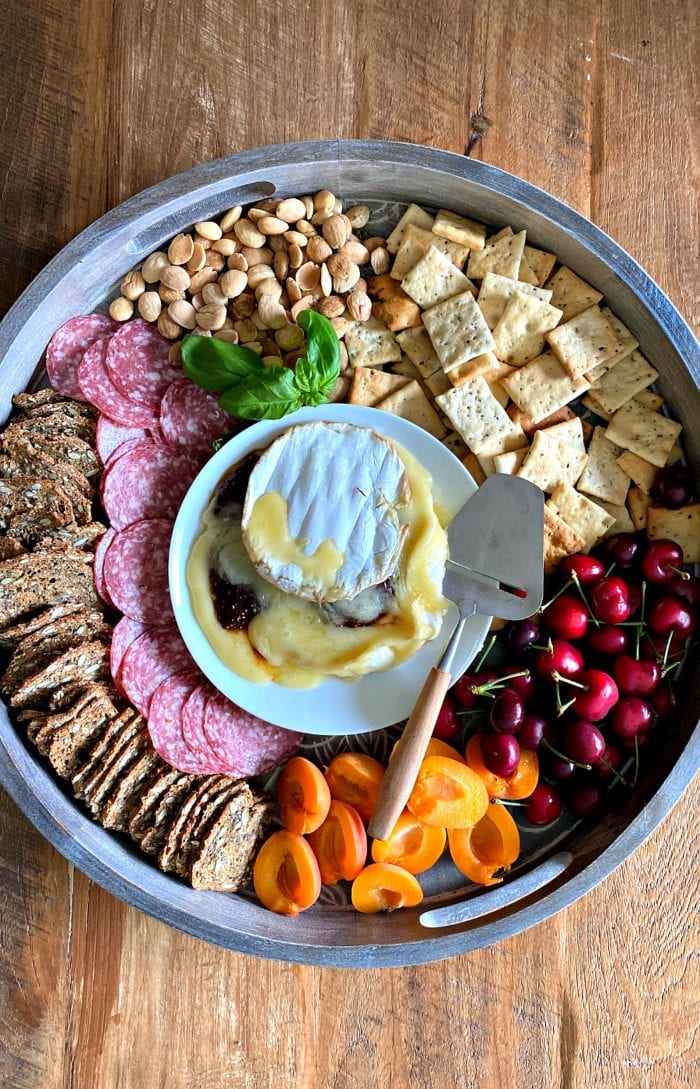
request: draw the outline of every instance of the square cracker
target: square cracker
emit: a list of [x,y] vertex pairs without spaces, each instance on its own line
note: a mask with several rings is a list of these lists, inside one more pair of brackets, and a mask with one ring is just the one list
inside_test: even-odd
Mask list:
[[683,451],[681,446],[677,441],[669,453],[665,465],[671,465],[676,464],[683,456]]
[[660,538],[667,538],[675,541],[682,547],[685,564],[700,563],[700,503],[693,503],[675,510],[653,507],[649,508],[647,514],[647,535],[649,539]]
[[449,377],[441,370],[435,372],[431,375],[423,379],[423,382],[434,398],[453,387]]
[[625,504],[620,505],[612,504],[602,500],[598,500],[599,505],[605,509],[614,520],[613,524],[606,530],[604,536],[608,537],[618,533],[633,533],[635,528],[628,509]]
[[457,243],[471,250],[479,250],[484,247],[486,235],[486,227],[482,224],[471,220],[445,209],[439,209],[432,227],[433,233],[441,237]]
[[544,571],[546,575],[552,574],[560,561],[565,556],[582,551],[586,545],[585,539],[556,514],[549,504],[545,504],[544,511]]
[[487,272],[491,271],[517,280],[521,261],[524,250],[526,235],[526,231],[522,231],[517,234],[509,234],[489,239],[482,250],[473,250],[470,255],[467,273],[470,279],[483,279]]
[[348,400],[350,404],[355,404],[373,407],[386,397],[408,383],[408,379],[403,376],[367,367],[358,367],[354,372]]
[[418,382],[414,380],[408,383],[379,402],[376,407],[382,410],[389,412],[413,423],[427,431],[436,438],[441,439],[446,433],[446,429],[439,417],[429,402]]
[[436,354],[429,336],[424,326],[413,327],[397,334],[396,339],[405,353],[424,378],[428,376],[441,368],[440,360]]
[[516,475],[537,485],[542,491],[551,493],[562,483],[573,485],[580,475],[587,461],[587,455],[569,444],[562,438],[550,435],[548,430],[535,432],[529,452],[518,470]]
[[593,306],[546,334],[546,338],[562,365],[572,378],[579,378],[598,364],[626,354],[625,346],[616,334],[612,326],[602,313],[598,306]]
[[518,280],[522,283],[526,285],[537,287],[539,286],[538,279],[524,251],[521,260],[518,272]]
[[418,369],[407,356],[402,356],[401,360],[393,365],[393,372],[406,378],[412,380],[417,380],[422,378],[420,371]]
[[387,238],[386,247],[390,253],[395,254],[398,250],[406,230],[411,225],[415,225],[425,230],[431,230],[434,220],[430,214],[418,205],[411,203]]
[[497,473],[512,475],[519,469],[528,452],[528,447],[526,446],[516,450],[493,456],[494,466]]
[[628,356],[621,360],[606,374],[591,385],[590,393],[606,412],[612,414],[619,408],[638,393],[642,391],[659,377],[658,373],[638,351],[634,350]]
[[541,354],[545,346],[545,333],[555,328],[561,317],[561,311],[547,302],[520,291],[516,291],[509,300],[503,313],[493,331],[495,353],[499,359],[514,366],[523,366]]
[[682,430],[682,426],[657,412],[650,411],[634,399],[624,405],[612,416],[606,432],[607,438],[621,447],[632,452],[659,467],[663,467]]
[[614,523],[615,519],[601,506],[577,491],[568,484],[561,484],[553,493],[548,503],[553,511],[585,540],[585,552],[594,546]]
[[482,280],[477,299],[478,304],[489,327],[493,330],[504,312],[509,301],[516,292],[530,295],[549,303],[551,296],[551,292],[489,271]]
[[610,420],[610,414],[600,405],[592,394],[589,391],[581,400],[582,405],[590,411],[594,413],[599,417],[607,422]]
[[521,428],[512,422],[503,408],[497,401],[483,376],[477,377],[437,397],[436,402],[473,453],[491,456],[525,445],[525,439]]
[[503,388],[499,380],[491,380],[489,373],[485,373],[484,377],[492,393],[495,398],[504,409],[508,403],[509,399],[507,392]]
[[466,291],[424,312],[423,321],[442,366],[446,372],[453,367],[494,349],[493,339],[473,296]]
[[570,419],[555,421],[549,426],[545,428],[540,426],[535,430],[541,430],[545,432],[549,440],[563,441],[583,453],[586,453],[582,422],[579,416],[573,415]]
[[662,407],[664,403],[663,397],[659,394],[651,390],[643,389],[634,395],[634,399],[652,411],[659,411]]
[[646,528],[647,522],[647,513],[651,504],[651,497],[638,486],[634,485],[629,489],[627,497],[627,504],[629,511],[635,530],[641,530]]
[[492,352],[487,352],[483,354],[463,363],[457,365],[449,370],[448,375],[451,384],[456,387],[473,378],[481,374],[489,374],[500,364]]
[[401,281],[402,289],[423,309],[427,309],[453,296],[470,289],[470,281],[452,262],[449,258],[433,244]]
[[562,266],[547,283],[547,287],[552,290],[551,304],[562,310],[564,316],[563,321],[568,321],[597,303],[603,298],[602,294],[578,276],[568,266]]
[[527,263],[536,278],[536,283],[538,287],[543,288],[552,271],[557,259],[555,254],[532,247],[526,244],[524,248],[523,258]]
[[601,306],[601,311],[612,326],[620,340],[624,343],[626,350],[626,354],[630,354],[634,350],[638,348],[639,343],[626,325],[606,306]]
[[539,422],[578,397],[589,388],[589,383],[583,378],[572,379],[552,353],[548,350],[503,380],[503,384],[512,399],[534,424]]
[[[556,425],[574,419],[581,419],[567,406],[563,406],[536,424],[513,402],[507,409],[509,417],[521,425],[525,433],[529,438],[537,430]],[[583,424],[581,420],[581,428],[583,433]]]
[[431,232],[414,225],[409,225],[405,231],[389,276],[395,279],[403,280],[407,274],[427,251],[433,246],[447,255],[455,266],[461,270],[464,266],[469,251],[456,243],[440,238]]
[[401,358],[401,349],[390,329],[377,318],[373,317],[365,322],[354,322],[349,325],[345,334],[345,342],[350,364],[354,367],[368,366],[375,368],[391,362],[398,362]]
[[617,463],[642,491],[647,494],[651,491],[658,469],[649,462],[630,451],[623,450],[617,458]]
[[588,461],[576,485],[579,490],[594,498],[617,506],[624,505],[631,478],[618,463],[617,457],[622,453],[621,449],[607,440],[605,429],[601,427],[596,427],[588,449]]

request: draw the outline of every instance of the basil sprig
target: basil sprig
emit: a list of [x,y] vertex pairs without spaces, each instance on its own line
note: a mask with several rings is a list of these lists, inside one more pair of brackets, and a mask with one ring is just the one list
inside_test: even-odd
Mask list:
[[255,352],[248,348],[213,338],[188,335],[182,341],[182,364],[185,375],[202,388],[220,394],[219,405],[231,415],[250,420],[278,419],[306,405],[314,407],[326,403],[340,373],[340,349],[337,335],[330,321],[322,315],[310,309],[299,314],[298,323],[306,335],[306,356],[298,360],[294,370],[281,365],[266,366]]

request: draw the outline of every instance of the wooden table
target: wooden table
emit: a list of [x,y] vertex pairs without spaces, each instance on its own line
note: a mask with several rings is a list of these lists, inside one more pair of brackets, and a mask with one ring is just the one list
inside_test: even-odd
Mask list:
[[[425,143],[478,157],[543,186],[593,220],[638,258],[689,320],[697,322],[696,221],[689,166],[699,118],[691,116],[698,6],[690,0],[535,0],[320,2],[244,2],[9,0],[3,12],[1,165],[3,217],[0,305],[6,307],[58,249],[89,222],[134,192],[197,162],[268,142],[314,137],[394,138]],[[43,841],[5,796],[0,802],[0,1083],[7,1089],[207,1089],[237,1087],[322,1089],[515,1087],[672,1087],[698,1084],[697,888],[699,787],[697,781],[650,841],[597,890],[556,919],[494,948],[436,965],[412,969],[355,973],[255,961],[186,938],[124,906],[75,871]]]

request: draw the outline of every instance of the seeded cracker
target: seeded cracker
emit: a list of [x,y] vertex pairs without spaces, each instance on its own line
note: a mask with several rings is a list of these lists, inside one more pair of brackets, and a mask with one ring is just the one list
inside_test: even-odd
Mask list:
[[550,434],[555,428],[536,432],[529,451],[516,475],[537,485],[543,492],[553,492],[559,484],[564,483],[574,485],[586,463],[587,455],[571,445],[559,436]]
[[524,248],[523,261],[525,261],[534,274],[536,285],[541,288],[543,288],[552,271],[557,259],[555,255],[551,253],[537,249],[526,244]]
[[496,399],[481,375],[455,389],[451,390],[436,398],[438,405],[450,420],[456,430],[474,453],[490,457],[525,445],[525,439],[521,428],[513,423]]
[[422,376],[426,377],[440,369],[440,361],[435,352],[425,327],[421,326],[405,330],[397,334],[396,339],[404,352]]
[[438,237],[428,230],[424,230],[415,226],[409,226],[406,230],[391,270],[390,275],[393,279],[403,280],[406,275],[429,250],[433,246],[448,256],[455,266],[461,270],[464,266],[469,251],[455,243]]
[[532,296],[545,302],[549,302],[551,298],[551,291],[527,284],[489,271],[482,280],[477,300],[479,306],[489,327],[493,330],[504,312],[509,301],[516,292]]
[[651,497],[638,486],[633,485],[629,490],[627,497],[627,503],[632,521],[634,525],[634,529],[638,531],[646,528],[647,522],[647,513],[651,505]]
[[546,339],[564,367],[572,378],[578,378],[598,364],[626,354],[625,345],[617,336],[613,328],[597,306],[593,306],[545,335]]
[[423,321],[443,368],[447,372],[453,367],[494,349],[493,338],[473,297],[469,292],[464,292],[424,312]]
[[659,374],[637,350],[621,360],[606,374],[591,385],[590,393],[606,412],[611,414],[658,378]]
[[399,248],[406,230],[412,224],[430,232],[434,221],[432,216],[418,205],[411,203],[386,240],[386,248],[391,254],[395,254]]
[[607,530],[614,524],[615,519],[601,506],[578,492],[568,484],[562,484],[554,491],[547,505],[578,534],[585,540],[585,551],[589,551],[604,535]]
[[503,380],[503,385],[512,399],[534,424],[539,422],[582,394],[588,389],[589,384],[584,378],[572,379],[552,353],[547,351]]
[[509,300],[505,309],[493,332],[495,347],[495,353],[499,359],[514,366],[522,366],[539,356],[545,347],[545,333],[556,327],[562,312],[545,301],[517,290]]
[[634,533],[634,526],[628,510],[625,505],[617,505],[611,504],[602,500],[597,500],[598,504],[605,509],[614,520],[612,525],[606,531],[604,536],[607,537],[620,533]]
[[642,491],[648,494],[652,488],[658,469],[648,461],[629,451],[623,451],[617,458],[617,463]]
[[467,275],[472,279],[479,280],[484,278],[489,271],[517,280],[521,261],[524,250],[526,235],[524,230],[517,234],[512,234],[488,241],[482,250],[474,251],[470,254]]
[[433,245],[402,280],[401,285],[404,291],[423,309],[427,309],[453,296],[469,290],[471,286],[467,277],[457,269],[448,257]]
[[568,321],[597,303],[603,298],[602,294],[587,283],[566,266],[562,266],[549,281],[547,285],[552,291],[552,304],[562,310],[564,322]]
[[484,225],[463,217],[445,209],[440,209],[431,228],[434,234],[454,242],[471,250],[482,250],[485,244],[486,230]]
[[643,389],[634,395],[634,399],[647,408],[652,411],[659,411],[662,407],[664,403],[663,397],[655,392],[647,389]]
[[508,395],[502,386],[499,380],[492,381],[488,373],[484,375],[491,392],[494,397],[503,408],[505,408],[509,400]]
[[641,457],[659,467],[663,467],[682,430],[681,425],[656,412],[651,411],[632,399],[621,407],[611,418],[606,434],[609,440]]
[[388,396],[396,390],[407,384],[407,380],[401,375],[397,375],[367,367],[360,367],[355,370],[348,400],[352,404],[374,407],[384,398]]
[[589,392],[582,399],[581,403],[586,408],[607,422],[610,420],[610,415],[596,400]]
[[413,423],[427,431],[436,438],[441,439],[447,431],[439,417],[430,404],[418,382],[414,381],[407,384],[378,403],[376,407],[394,414]]
[[676,510],[670,510],[662,508],[650,507],[647,516],[647,534],[649,539],[664,538],[674,540],[682,547],[685,564],[700,563],[700,503],[693,503]]
[[578,416],[571,417],[573,418],[552,423],[548,428],[539,427],[537,430],[542,432],[551,440],[561,441],[565,442],[582,453],[586,453],[582,422]]
[[[419,370],[411,361],[407,356],[402,356],[401,360],[397,363],[393,364],[393,372],[410,380],[425,380]],[[443,373],[440,371],[437,373]]]
[[527,446],[519,449],[494,456],[494,464],[495,472],[505,474],[511,475],[517,472],[528,452],[529,448]]
[[451,368],[448,373],[448,377],[451,384],[456,387],[479,375],[488,375],[501,365],[492,352],[487,352],[466,362]]
[[369,366],[375,368],[391,362],[398,362],[401,358],[401,349],[393,334],[385,325],[374,317],[365,322],[354,322],[349,326],[344,337],[350,364],[354,367]]
[[583,550],[586,545],[585,539],[562,520],[549,505],[545,503],[544,512],[544,572],[548,575],[553,573],[559,562],[564,556],[574,554]]
[[624,505],[630,482],[630,478],[618,463],[617,458],[623,451],[607,439],[605,429],[601,427],[596,427],[588,449],[588,461],[577,483],[578,489],[597,499],[616,506]]
[[448,376],[441,370],[421,380],[434,398],[452,388],[452,384]]

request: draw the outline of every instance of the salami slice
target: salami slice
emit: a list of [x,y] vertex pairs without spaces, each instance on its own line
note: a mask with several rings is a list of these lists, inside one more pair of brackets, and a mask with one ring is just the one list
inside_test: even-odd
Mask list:
[[244,777],[257,775],[270,770],[291,756],[299,746],[303,734],[286,730],[264,721],[241,708],[217,691],[207,702],[203,726],[205,734],[213,750],[227,765],[230,774]]
[[204,731],[204,719],[206,704],[216,690],[206,682],[202,682],[193,690],[183,708],[181,719],[181,729],[185,743],[195,756],[206,763],[211,774],[220,773],[226,774],[230,771],[228,765],[215,754],[209,743]]
[[97,452],[103,465],[105,465],[112,454],[116,452],[120,446],[130,440],[141,440],[149,436],[144,428],[124,426],[112,420],[107,416],[100,414],[96,430],[96,442]]
[[95,342],[84,354],[78,368],[78,382],[84,398],[117,423],[130,427],[158,427],[158,414],[145,406],[133,403],[119,391],[112,381],[106,367],[106,360],[111,337],[103,337]]
[[119,672],[119,685],[124,694],[141,713],[146,715],[154,692],[162,682],[175,673],[195,670],[196,666],[180,636],[176,625],[170,624],[159,628],[150,628],[142,632],[129,646],[123,658]]
[[130,524],[144,519],[161,517],[174,519],[182,501],[199,468],[198,462],[184,452],[179,453],[163,444],[145,440],[130,440],[127,450],[119,456],[113,456],[103,474],[100,487],[102,503],[113,527],[119,530]]
[[195,672],[188,671],[170,676],[158,686],[151,701],[148,717],[148,730],[153,746],[162,758],[171,766],[179,770],[196,774],[207,772],[207,766],[184,742],[181,727],[181,718],[184,707],[191,693],[197,686],[201,675]]
[[212,442],[234,426],[235,418],[221,408],[216,395],[197,386],[188,377],[181,377],[172,382],[163,397],[160,407],[160,427],[165,440],[174,446],[188,447],[206,453],[211,453]]
[[123,692],[119,679],[119,673],[125,654],[133,642],[146,630],[142,623],[123,616],[113,630],[110,654],[110,669],[111,675],[118,689]]
[[93,576],[96,590],[101,599],[109,606],[113,608],[113,603],[110,598],[104,580],[104,564],[106,553],[113,540],[116,535],[113,529],[109,528],[100,539],[95,550],[93,564]]
[[150,519],[137,522],[116,533],[106,553],[104,563],[104,584],[114,606],[125,615],[149,625],[162,625],[172,619],[168,580],[168,554],[173,522],[166,519]]
[[85,400],[85,395],[78,380],[78,367],[85,352],[96,341],[116,331],[119,325],[107,315],[96,313],[71,318],[56,331],[48,344],[46,352],[46,367],[49,378],[54,388],[67,397],[79,400]]
[[171,343],[162,336],[155,327],[141,319],[137,319],[121,326],[110,340],[106,361],[106,366],[110,379],[126,398],[134,403],[152,409],[157,415],[161,400],[171,382],[180,377],[182,372],[168,361]]

